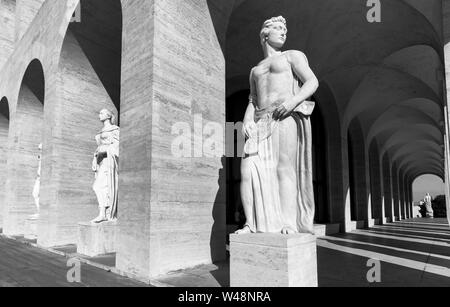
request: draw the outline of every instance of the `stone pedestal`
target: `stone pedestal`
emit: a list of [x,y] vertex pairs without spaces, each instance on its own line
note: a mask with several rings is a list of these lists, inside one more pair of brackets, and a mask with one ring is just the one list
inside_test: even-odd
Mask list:
[[231,287],[318,287],[317,258],[316,237],[309,234],[305,234],[285,235],[264,233],[266,234],[256,234],[230,235],[230,283]]
[[37,216],[30,216],[29,218],[25,220],[25,231],[24,235],[25,239],[32,240],[36,240],[37,238],[37,232],[39,217]]
[[77,249],[77,253],[91,257],[112,253],[116,252],[115,244],[116,240],[117,230],[117,222],[107,222],[96,224],[89,222],[84,223],[79,223],[78,232]]
[[316,224],[314,225],[314,229],[316,237],[322,237],[331,235],[336,234],[340,232],[340,224],[334,224],[328,223],[330,224]]

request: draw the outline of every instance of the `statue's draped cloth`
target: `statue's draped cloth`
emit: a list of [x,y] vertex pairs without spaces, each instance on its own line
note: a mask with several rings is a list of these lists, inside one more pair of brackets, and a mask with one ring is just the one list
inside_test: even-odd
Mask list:
[[[257,132],[248,139],[244,149],[250,170],[251,176],[253,197],[253,219],[247,216],[247,225],[252,232],[280,232],[285,226],[300,232],[314,233],[313,224],[315,211],[312,164],[312,134],[310,118],[314,108],[314,103],[306,100],[294,111],[290,117],[280,122],[273,120],[273,113],[280,104],[274,104],[265,109],[255,111],[255,121],[257,125]],[[286,133],[288,129],[295,129],[291,121],[294,120],[297,127],[297,155],[295,163],[296,185],[296,204],[282,204],[280,198],[280,190],[277,170],[279,153],[287,148],[279,147],[279,137]]]
[[98,160],[98,165],[96,175],[96,179],[93,188],[97,196],[100,208],[107,208],[107,216],[108,220],[113,220],[117,218],[118,192],[118,172],[120,128],[114,125],[113,127],[103,131],[98,135],[96,136],[97,144],[106,149],[106,156]]

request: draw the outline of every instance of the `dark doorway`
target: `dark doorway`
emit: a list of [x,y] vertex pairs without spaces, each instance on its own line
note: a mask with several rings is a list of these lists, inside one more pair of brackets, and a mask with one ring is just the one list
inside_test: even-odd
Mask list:
[[329,223],[328,208],[327,185],[327,161],[326,132],[323,117],[320,110],[317,106],[311,118],[312,132],[312,149],[313,171],[314,199],[315,197],[315,223]]

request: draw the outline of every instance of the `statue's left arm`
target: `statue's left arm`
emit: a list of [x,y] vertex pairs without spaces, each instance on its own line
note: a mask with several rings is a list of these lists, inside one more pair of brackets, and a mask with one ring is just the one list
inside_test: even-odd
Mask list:
[[120,134],[120,129],[117,129],[112,132],[111,140],[111,144],[109,147],[110,153],[117,157],[119,156],[119,152]]
[[279,119],[283,119],[290,115],[297,107],[307,99],[311,97],[315,93],[319,86],[319,82],[317,78],[311,69],[309,65],[308,61],[306,57],[302,52],[298,51],[289,51],[287,54],[287,58],[291,66],[293,71],[298,79],[302,81],[303,85],[298,93],[290,99],[282,104],[274,113],[275,117]]

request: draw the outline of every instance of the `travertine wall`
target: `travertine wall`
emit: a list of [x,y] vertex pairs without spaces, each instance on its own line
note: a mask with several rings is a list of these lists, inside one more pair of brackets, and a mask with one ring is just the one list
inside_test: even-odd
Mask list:
[[27,31],[45,0],[16,0],[16,18],[15,23],[16,21],[15,32],[15,41],[18,42],[23,36],[26,31]]
[[12,53],[14,48],[15,36],[15,22],[16,18],[15,16],[16,0],[0,0],[0,18],[1,22],[0,31],[0,68],[2,67]]

